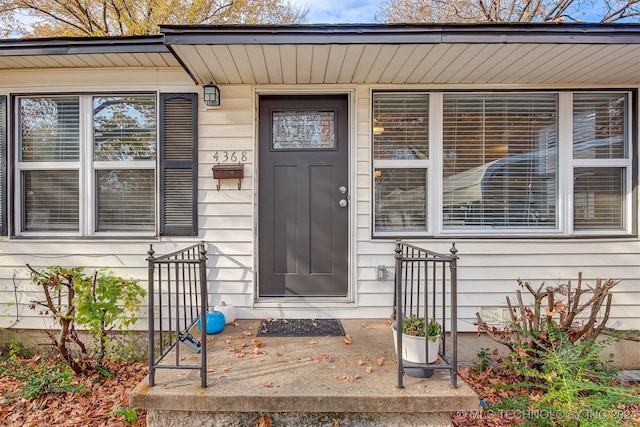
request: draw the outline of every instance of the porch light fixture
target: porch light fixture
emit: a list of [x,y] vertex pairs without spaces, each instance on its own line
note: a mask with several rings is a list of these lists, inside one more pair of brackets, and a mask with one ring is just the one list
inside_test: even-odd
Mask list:
[[211,82],[209,84],[203,85],[203,91],[204,101],[207,106],[220,106],[220,91],[217,85],[216,85]]

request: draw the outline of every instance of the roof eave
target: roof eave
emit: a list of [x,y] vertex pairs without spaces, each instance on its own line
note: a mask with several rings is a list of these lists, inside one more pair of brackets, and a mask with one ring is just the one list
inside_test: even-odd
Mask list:
[[122,53],[170,53],[164,42],[164,36],[158,35],[156,36],[114,37],[102,38],[54,38],[20,39],[0,40],[0,56],[60,55],[87,54]]
[[543,43],[564,44],[627,44],[640,43],[640,24],[513,24],[400,24],[396,25],[380,24],[289,25],[285,26],[271,25],[250,26],[242,25],[202,26],[160,25],[160,31],[165,37],[165,42],[169,45],[229,44],[419,44],[456,43],[476,44]]

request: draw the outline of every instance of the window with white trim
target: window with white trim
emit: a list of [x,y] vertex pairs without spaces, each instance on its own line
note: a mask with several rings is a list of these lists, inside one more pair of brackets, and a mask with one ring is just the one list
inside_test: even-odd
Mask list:
[[374,179],[375,231],[383,233],[423,233],[428,231],[427,211],[428,175],[430,166],[429,121],[429,93],[390,93],[382,92],[373,94],[374,111],[373,134],[374,167]]
[[373,166],[374,236],[488,235],[577,235],[586,234],[627,235],[631,233],[631,139],[629,135],[630,93],[622,91],[448,92],[373,92]]
[[[134,94],[110,94],[19,96],[15,100],[16,132],[14,223],[15,234],[21,236],[99,236],[104,235],[153,236],[159,233],[177,235],[196,234],[196,216],[189,213],[195,211],[196,131],[196,94],[162,94],[159,105],[155,93]],[[166,185],[166,179],[176,167],[171,153],[179,153],[182,165],[176,165],[188,172],[175,185]],[[158,224],[157,208],[160,195],[162,224]],[[180,216],[176,221],[172,206],[181,206]],[[159,173],[163,194],[158,194],[156,182]],[[162,150],[160,163],[157,159],[159,139]],[[159,131],[158,116],[164,127]]]

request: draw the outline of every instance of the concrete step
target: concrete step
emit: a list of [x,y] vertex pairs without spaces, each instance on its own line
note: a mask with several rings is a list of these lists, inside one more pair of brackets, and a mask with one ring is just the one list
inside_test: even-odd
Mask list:
[[[478,395],[459,379],[457,388],[451,387],[449,371],[437,369],[431,378],[404,377],[404,389],[396,388],[397,366],[391,330],[384,319],[342,320],[349,343],[342,337],[295,338],[261,337],[258,347],[254,341],[259,321],[240,321],[240,327],[227,326],[223,332],[207,343],[208,379],[209,388],[201,388],[198,371],[161,369],[156,372],[156,385],[150,388],[144,380],[130,394],[131,407],[149,409],[148,422],[149,427],[186,425],[227,426],[232,425],[247,426],[246,421],[266,415],[273,419],[273,426],[323,425],[319,420],[325,419],[341,426],[431,426],[450,425],[449,412],[478,410]],[[237,419],[238,424],[229,424],[229,418]],[[194,357],[184,348],[185,357]],[[295,423],[291,423],[291,417],[297,417]]]

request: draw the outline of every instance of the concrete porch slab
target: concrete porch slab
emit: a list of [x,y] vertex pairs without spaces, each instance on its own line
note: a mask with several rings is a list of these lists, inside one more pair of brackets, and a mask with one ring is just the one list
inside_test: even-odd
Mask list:
[[[349,426],[348,419],[361,419],[355,425],[394,425],[394,419],[401,425],[446,425],[440,421],[448,422],[448,413],[452,411],[470,411],[478,409],[478,396],[462,380],[458,379],[459,388],[451,388],[449,372],[437,370],[432,378],[422,379],[405,376],[403,389],[396,388],[397,366],[391,330],[384,319],[343,319],[342,323],[351,343],[345,342],[345,337],[284,338],[255,336],[260,324],[259,320],[239,320],[239,328],[228,324],[222,333],[212,336],[208,344],[208,388],[201,388],[198,371],[161,369],[156,371],[156,385],[150,388],[146,379],[129,394],[131,407],[149,409],[149,425],[177,425],[180,416],[191,414],[185,425],[192,425],[193,417],[208,417],[209,422],[196,425],[234,425],[224,421],[219,424],[213,419],[243,414],[249,418],[257,414],[267,414],[275,420],[293,414],[317,417],[321,414],[341,414],[346,418],[341,425]],[[387,420],[382,424],[362,424],[362,420],[371,418]],[[197,357],[182,347],[179,353],[187,359]],[[412,423],[410,417],[417,417],[419,424]],[[434,420],[425,424],[427,414]],[[282,422],[273,425],[290,425]]]

